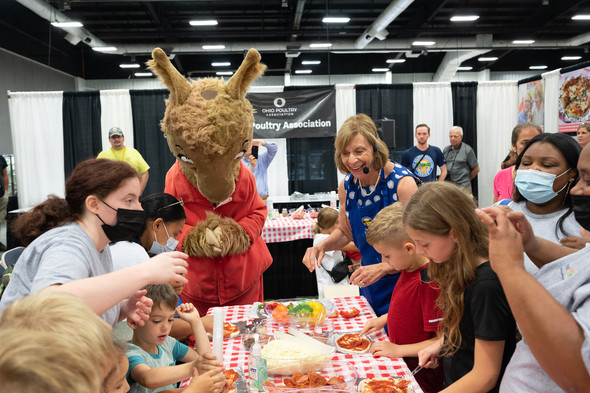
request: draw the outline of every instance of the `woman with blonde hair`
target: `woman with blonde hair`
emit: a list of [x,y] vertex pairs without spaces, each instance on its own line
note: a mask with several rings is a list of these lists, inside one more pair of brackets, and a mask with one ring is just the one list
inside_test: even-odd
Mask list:
[[346,175],[339,187],[338,192],[341,209],[337,228],[324,241],[307,249],[303,262],[308,268],[310,272],[321,266],[325,253],[332,250],[340,250],[352,240],[361,253],[361,266],[350,276],[350,282],[360,287],[361,294],[366,297],[378,316],[387,313],[392,292],[399,274],[387,264],[381,262],[381,256],[366,240],[365,233],[372,220],[381,209],[398,201],[406,204],[417,189],[417,181],[410,171],[399,164],[389,161],[389,151],[387,145],[378,138],[376,126],[369,116],[361,113],[347,119],[339,130],[335,142],[335,162],[338,169]]
[[460,189],[452,184],[436,182],[425,184],[414,194],[404,212],[403,220],[408,233],[415,243],[417,251],[431,259],[428,269],[428,276],[439,285],[441,293],[436,303],[444,315],[440,325],[445,335],[442,340],[419,352],[419,364],[427,367],[435,365],[439,354],[443,357],[446,388],[443,392],[498,392],[501,378],[516,345],[516,326],[501,285],[488,260],[488,230],[475,213],[476,206],[473,200],[462,193]]

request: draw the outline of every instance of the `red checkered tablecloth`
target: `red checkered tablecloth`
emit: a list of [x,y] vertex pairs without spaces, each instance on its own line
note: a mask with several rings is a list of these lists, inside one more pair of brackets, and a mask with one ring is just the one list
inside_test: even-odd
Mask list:
[[[407,375],[412,381],[412,387],[416,393],[423,392],[410,372],[403,359],[382,357],[376,358],[370,354],[349,355],[336,352],[332,360],[346,361],[354,365],[360,378],[368,378]],[[361,311],[358,317],[347,319],[340,317],[332,319],[336,332],[360,331],[367,320],[376,317],[375,313],[365,298],[361,296],[355,297],[333,298],[337,309],[342,310],[355,307]],[[248,354],[243,348],[239,335],[237,338],[224,340],[224,367],[231,368],[240,366],[247,371],[248,359]],[[251,320],[254,314],[250,312],[253,305],[241,305],[224,307],[224,322],[235,322],[245,320]],[[371,336],[375,340],[388,340],[384,330]]]
[[267,219],[263,228],[262,235],[265,242],[269,243],[284,242],[302,239],[314,239],[313,229],[316,219],[309,216],[309,213],[306,213],[303,219],[293,219],[290,215],[285,217],[279,216],[273,220]]

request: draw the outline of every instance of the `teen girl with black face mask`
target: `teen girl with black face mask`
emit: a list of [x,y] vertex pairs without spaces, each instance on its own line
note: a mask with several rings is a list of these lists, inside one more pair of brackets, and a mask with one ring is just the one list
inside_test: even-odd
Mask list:
[[128,322],[142,325],[147,318],[151,309],[151,301],[144,296],[145,292],[139,290],[149,284],[157,284],[175,281],[187,282],[181,275],[186,273],[186,255],[180,252],[165,253],[152,258],[149,262],[113,272],[113,265],[108,243],[138,236],[144,225],[145,217],[138,200],[140,193],[140,183],[136,172],[124,162],[101,159],[90,159],[77,165],[66,183],[65,200],[54,196],[18,217],[12,229],[16,236],[27,246],[16,264],[9,283],[0,302],[0,311],[19,298],[47,287],[51,287],[78,295],[99,315],[113,326],[120,319],[127,318]]
[[[556,244],[536,236],[523,214],[503,211],[498,206],[475,211],[488,227],[490,241],[489,250],[491,264],[499,278],[516,321],[524,339],[519,342],[504,375],[500,392],[515,392],[528,391],[543,392],[574,391],[578,392],[587,391],[590,384],[590,251],[588,246],[579,251]],[[580,180],[571,190],[574,216],[586,231],[590,230],[590,147],[585,147],[580,156],[577,168],[580,174]],[[525,271],[523,261],[523,250],[540,269],[534,277]]]

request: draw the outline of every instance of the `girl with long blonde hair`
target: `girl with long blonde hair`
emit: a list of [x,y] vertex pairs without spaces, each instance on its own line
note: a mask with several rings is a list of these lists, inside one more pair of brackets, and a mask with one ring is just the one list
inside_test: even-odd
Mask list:
[[419,353],[419,363],[426,367],[436,365],[438,356],[443,356],[446,388],[443,392],[497,392],[505,368],[514,350],[516,342],[516,329],[514,320],[498,278],[491,268],[488,259],[488,230],[475,213],[476,206],[472,199],[463,194],[459,188],[449,183],[436,182],[423,185],[412,197],[404,213],[403,219],[407,232],[416,244],[416,249],[434,262],[429,264],[428,271],[429,277],[438,284],[441,294],[436,303],[442,311],[443,317],[440,325],[444,333],[443,339]]

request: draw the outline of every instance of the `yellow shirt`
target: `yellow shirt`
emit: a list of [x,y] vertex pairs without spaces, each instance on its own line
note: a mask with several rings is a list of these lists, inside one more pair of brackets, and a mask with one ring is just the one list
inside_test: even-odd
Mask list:
[[150,168],[150,167],[137,150],[133,148],[124,147],[124,148],[120,150],[116,150],[112,148],[104,150],[98,154],[97,158],[102,158],[127,162],[140,176]]

